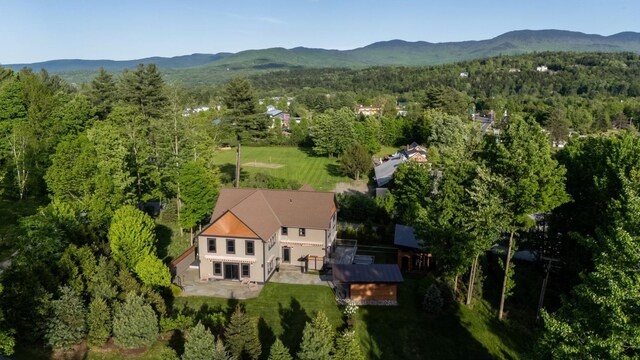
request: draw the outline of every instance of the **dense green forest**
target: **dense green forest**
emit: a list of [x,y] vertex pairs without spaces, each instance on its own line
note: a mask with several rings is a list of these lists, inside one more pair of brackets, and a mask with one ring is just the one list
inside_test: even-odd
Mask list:
[[[249,78],[233,78],[222,86],[184,87],[166,83],[155,65],[140,65],[115,76],[103,70],[92,81],[76,87],[45,71],[0,69],[0,249],[6,265],[0,277],[0,353],[31,347],[64,351],[84,342],[97,348],[110,341],[124,350],[152,346],[161,333],[190,331],[188,340],[247,358],[260,357],[254,338],[236,339],[231,334],[255,331],[243,313],[186,313],[172,305],[181,290],[170,283],[166,246],[160,245],[169,225],[175,227],[177,238],[186,238],[201,224],[206,224],[220,188],[233,182],[233,169],[215,165],[215,158],[222,145],[296,146],[313,155],[340,158],[339,172],[356,179],[370,171],[370,158],[384,146],[397,147],[416,141],[427,146],[430,166],[399,166],[385,200],[340,196],[341,216],[362,219],[372,238],[385,236],[372,230],[396,221],[411,225],[430,242],[430,250],[440,260],[430,288],[425,312],[443,314],[442,302],[447,292],[469,307],[482,296],[483,283],[494,284],[496,316],[530,336],[528,355],[538,358],[635,358],[640,356],[639,198],[640,140],[635,129],[640,115],[640,56],[632,54],[584,53],[543,53],[500,57],[430,67],[377,67],[359,70],[311,69],[276,72]],[[537,289],[549,261],[533,266],[510,261],[517,248],[535,250],[555,263],[540,323],[523,320],[536,314],[536,305],[521,292],[524,283]],[[294,188],[301,184],[269,175],[242,176],[242,186]],[[473,114],[496,113],[495,132],[483,133]],[[290,128],[264,114],[269,104],[292,114]],[[379,116],[356,116],[353,108],[359,104],[380,107]],[[355,345],[347,331],[335,340],[344,348],[327,350],[335,355]],[[328,326],[320,314],[310,323],[307,337]],[[487,252],[496,242],[502,245],[502,255]],[[173,357],[192,351],[168,347]],[[532,214],[544,215],[546,222],[537,224]],[[523,281],[523,268],[535,275]],[[335,335],[325,335],[331,345]]]

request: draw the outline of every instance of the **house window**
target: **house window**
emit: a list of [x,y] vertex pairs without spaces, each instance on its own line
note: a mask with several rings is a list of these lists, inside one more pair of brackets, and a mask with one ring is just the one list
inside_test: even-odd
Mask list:
[[253,255],[255,254],[254,249],[254,241],[250,240],[247,240],[245,249],[246,251],[246,255]]
[[288,227],[282,227],[281,234],[284,235],[288,235]]
[[242,277],[250,277],[250,265],[248,264],[242,264],[242,269],[241,273]]
[[214,270],[213,271],[214,275],[222,275],[222,263],[218,262],[214,262],[213,265]]
[[306,229],[304,228],[299,228],[299,236],[303,237],[306,236]]
[[214,238],[207,238],[208,244],[208,252],[211,253],[215,253],[216,251],[216,239]]
[[226,245],[227,249],[227,253],[230,254],[235,254],[235,240],[231,239],[227,239],[226,241],[227,243]]

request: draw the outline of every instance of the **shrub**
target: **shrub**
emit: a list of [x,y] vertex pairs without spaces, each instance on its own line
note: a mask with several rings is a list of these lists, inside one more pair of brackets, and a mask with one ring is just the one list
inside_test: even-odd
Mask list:
[[359,308],[355,303],[350,302],[345,306],[343,310],[343,314],[346,318],[350,319],[352,318],[356,315]]
[[89,310],[87,320],[89,330],[88,339],[89,344],[93,346],[103,346],[111,335],[111,316],[109,307],[105,300],[101,298],[95,298],[89,305]]
[[439,288],[444,308],[447,308],[451,306],[455,303],[455,295],[450,283],[446,280],[445,280],[440,283]]
[[222,334],[227,321],[225,314],[222,312],[217,312],[206,315],[203,320],[204,325],[217,334]]
[[437,284],[437,281],[435,277],[430,273],[424,277],[419,280],[418,287],[419,301],[423,300],[424,295],[429,287],[433,284]]
[[178,297],[182,294],[182,290],[179,286],[175,284],[171,284],[170,287],[171,293],[173,297],[174,298]]
[[175,330],[179,331],[183,331],[193,326],[194,322],[193,317],[183,314],[178,314],[174,317],[166,317],[164,316],[160,318],[160,328],[162,332],[174,331]]
[[126,349],[149,346],[155,342],[158,332],[157,318],[151,306],[145,303],[142,297],[132,292],[127,294],[123,303],[116,304],[115,309],[113,323],[113,332],[115,344]]
[[423,303],[423,308],[429,313],[437,313],[441,311],[443,306],[443,300],[437,285],[432,283],[428,288],[424,296]]

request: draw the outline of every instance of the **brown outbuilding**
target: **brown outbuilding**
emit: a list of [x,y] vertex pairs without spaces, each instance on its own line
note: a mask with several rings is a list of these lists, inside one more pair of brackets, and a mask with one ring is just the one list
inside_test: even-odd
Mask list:
[[333,275],[333,280],[339,298],[347,302],[351,302],[364,305],[397,305],[397,285],[404,281],[398,266],[395,264],[371,264],[367,265],[351,264],[334,264],[332,269]]

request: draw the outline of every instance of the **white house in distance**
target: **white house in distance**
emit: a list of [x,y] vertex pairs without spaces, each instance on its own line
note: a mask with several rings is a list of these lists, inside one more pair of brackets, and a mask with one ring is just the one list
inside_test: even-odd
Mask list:
[[336,237],[337,205],[334,192],[319,192],[306,185],[299,190],[238,189],[234,188],[222,189],[213,212],[210,224],[197,235],[200,279],[204,281],[212,279],[219,280],[246,280],[258,283],[266,283],[280,264],[307,266],[310,258],[319,259],[321,263],[329,256]]

